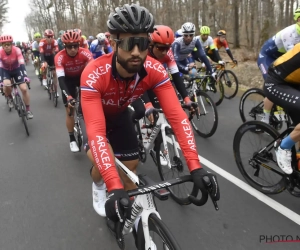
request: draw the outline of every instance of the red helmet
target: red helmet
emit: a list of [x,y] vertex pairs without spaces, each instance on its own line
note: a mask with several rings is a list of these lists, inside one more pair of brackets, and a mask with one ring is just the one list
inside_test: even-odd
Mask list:
[[108,37],[110,37],[110,33],[109,32],[105,32],[105,36]]
[[63,35],[62,38],[62,42],[66,44],[73,43],[79,43],[80,41],[80,37],[79,33],[72,30],[68,30],[70,31],[66,31]]
[[54,38],[54,34],[53,30],[49,29],[46,29],[44,32],[44,36],[53,36]]
[[79,37],[80,36],[82,35],[82,31],[81,30],[76,28],[75,30],[74,28],[74,31],[79,33]]
[[170,45],[172,44],[175,38],[174,39],[174,34],[171,28],[167,26],[161,25],[158,25],[154,26],[154,32],[150,34],[150,39],[155,43],[159,43],[163,44]]
[[0,41],[1,43],[8,42],[13,42],[13,39],[11,35],[1,35],[0,37]]

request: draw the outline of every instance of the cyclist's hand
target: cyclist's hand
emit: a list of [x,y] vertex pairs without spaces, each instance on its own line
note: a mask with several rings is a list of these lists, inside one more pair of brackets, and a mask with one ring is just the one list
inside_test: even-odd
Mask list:
[[232,59],[232,60],[235,64],[239,64],[238,63],[236,59]]
[[124,207],[120,204],[120,200],[123,199],[125,199],[129,202],[126,202],[130,205],[131,203],[129,199],[129,197],[127,193],[124,189],[117,189],[110,191],[108,194],[108,198],[105,204],[105,208],[106,216],[107,218],[114,222],[119,222],[117,221],[124,222],[125,217],[124,212]]
[[30,78],[28,77],[24,77],[24,82],[30,83]]
[[75,99],[71,96],[68,96],[67,99],[67,103],[69,108],[73,108],[75,103]]
[[193,103],[188,96],[184,98],[184,104],[189,107],[189,111],[193,112],[194,110],[193,106],[192,108],[192,103]]
[[204,181],[202,177],[206,176],[210,179],[211,185],[211,197],[214,201],[218,201],[220,198],[220,194],[219,185],[217,181],[217,179],[215,175],[206,171],[205,169],[201,168],[202,169],[197,169],[192,171],[191,174],[195,185],[201,190],[202,194],[207,194],[208,191]]
[[145,104],[145,110],[146,108],[145,115],[147,117],[151,124],[154,124],[154,117],[153,113],[155,109],[154,108],[151,102],[149,102]]
[[42,67],[47,68],[48,65],[47,62],[43,62]]

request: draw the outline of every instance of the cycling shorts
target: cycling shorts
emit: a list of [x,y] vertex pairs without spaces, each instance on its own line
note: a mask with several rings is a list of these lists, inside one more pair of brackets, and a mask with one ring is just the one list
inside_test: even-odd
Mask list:
[[274,40],[271,38],[265,42],[261,49],[257,60],[257,64],[264,78],[265,79],[266,79],[269,66],[279,57],[284,54],[279,52]]
[[3,80],[9,79],[10,81],[12,77],[16,81],[14,82],[18,84],[23,83],[25,82],[23,72],[20,67],[15,69],[14,69],[10,71],[5,69],[2,69],[2,72]]
[[53,67],[51,66],[55,66],[54,61],[54,55],[49,55],[51,56],[44,56],[46,63],[47,61],[48,66]]
[[[117,116],[113,118],[106,118],[106,128],[107,138],[114,152],[115,157],[122,161],[126,161],[135,160],[139,158],[137,135],[132,118],[133,112],[132,114],[132,109],[128,108]],[[80,125],[82,130],[83,136],[83,145],[86,152],[89,150],[89,146],[87,142],[88,140],[87,135],[85,130],[85,126],[83,123],[83,119],[80,119]],[[81,110],[81,107],[78,108]]]
[[[77,98],[77,92],[76,87],[80,87],[80,76],[76,77],[69,77],[65,76],[65,84],[68,90],[70,95],[75,99]],[[67,102],[67,98],[62,91],[62,96],[63,102],[66,108],[68,106]]]
[[40,52],[38,51],[32,51],[32,52],[34,56],[34,58],[38,57],[40,60]]
[[264,92],[267,98],[275,104],[281,107],[288,113],[292,120],[295,126],[296,125],[300,123],[300,115],[299,117],[300,109],[300,85],[294,84],[289,83],[282,80],[279,80],[272,76],[268,75],[267,76],[264,85]]

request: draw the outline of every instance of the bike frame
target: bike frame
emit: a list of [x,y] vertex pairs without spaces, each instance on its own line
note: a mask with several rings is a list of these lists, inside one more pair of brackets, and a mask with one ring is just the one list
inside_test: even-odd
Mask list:
[[[170,125],[168,124],[164,115],[160,109],[159,111],[159,116],[158,120],[156,124],[153,128],[149,137],[150,138],[144,139],[143,137],[143,144],[145,149],[148,150],[153,147],[153,144],[155,140],[161,131],[161,133],[163,142],[164,152],[168,152],[168,148],[167,143],[168,141],[172,143],[173,145],[174,150],[175,154],[180,159],[178,147],[177,149],[176,144],[175,136],[171,133],[171,140],[168,140],[167,136],[166,135],[166,130],[172,130]],[[167,160],[167,164],[170,169],[172,168],[170,158],[168,153],[165,156]],[[143,126],[141,126],[141,129],[143,129]]]
[[[149,229],[148,219],[151,214],[155,214],[160,219],[161,219],[160,215],[157,210],[156,210],[152,193],[156,190],[166,187],[176,185],[184,182],[191,181],[192,183],[192,175],[188,175],[180,178],[172,179],[174,180],[164,181],[160,182],[153,185],[147,185],[133,190],[127,191],[129,197],[135,196],[137,195],[132,206],[131,214],[130,219],[126,219],[122,232],[123,235],[129,234],[136,220],[139,216],[142,221],[143,226],[143,230],[145,242],[145,249],[151,249],[151,238],[150,234]],[[139,177],[130,170],[115,157],[116,165],[138,186],[140,182]]]

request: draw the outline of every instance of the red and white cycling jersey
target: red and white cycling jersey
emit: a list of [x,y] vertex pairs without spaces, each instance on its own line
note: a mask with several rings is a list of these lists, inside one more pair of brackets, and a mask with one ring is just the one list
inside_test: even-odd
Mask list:
[[42,39],[39,44],[39,49],[41,54],[42,53],[46,56],[54,55],[53,54],[54,52],[58,52],[59,50],[57,41],[53,39],[52,40],[50,44],[48,44],[46,39]]
[[[179,72],[176,62],[173,55],[172,49],[169,49],[166,55],[161,59],[157,59],[160,63],[165,64],[166,64],[168,69],[170,72],[170,74],[174,74],[178,72]],[[149,50],[148,55],[152,57],[154,56]]]
[[80,47],[76,56],[74,57],[70,57],[67,53],[65,49],[60,51],[55,57],[54,62],[55,60],[55,65],[56,69],[57,77],[67,76],[72,77],[80,76],[84,68],[89,61],[93,60],[93,58],[91,52],[87,49],[82,48]]
[[97,166],[106,184],[108,191],[115,189],[121,189],[123,186],[115,166],[114,159],[110,152],[106,137],[106,117],[116,116],[127,108],[129,104],[138,98],[147,90],[152,89],[157,97],[165,115],[172,127],[185,157],[190,171],[201,167],[198,157],[193,131],[186,114],[181,107],[167,73],[161,63],[149,56],[145,60],[144,67],[136,75],[133,80],[127,82],[122,80],[118,76],[116,69],[116,58],[115,53],[110,53],[98,58],[86,66],[81,76],[81,102],[90,148]]
[[24,58],[21,51],[18,47],[14,46],[12,46],[12,50],[10,54],[9,55],[7,54],[6,53],[2,47],[0,49],[0,68],[11,71],[12,70],[19,68],[21,64],[24,64]]

